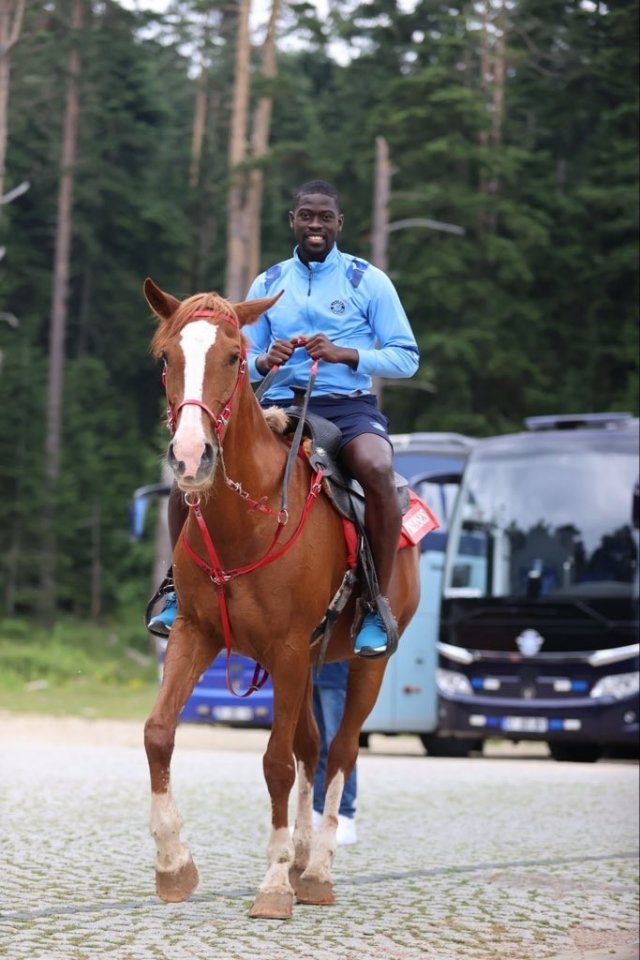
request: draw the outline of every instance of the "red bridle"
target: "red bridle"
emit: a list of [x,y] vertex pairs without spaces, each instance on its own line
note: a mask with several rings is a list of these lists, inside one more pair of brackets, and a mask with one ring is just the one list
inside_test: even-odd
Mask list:
[[[174,408],[167,398],[167,420],[169,428],[172,434],[176,433],[178,415],[183,408],[190,405],[198,406],[205,412],[211,421],[217,438],[221,442],[232,411],[232,404],[236,393],[245,377],[247,368],[247,361],[244,347],[241,343],[241,359],[235,384],[228,398],[223,404],[221,411],[217,415],[203,402],[196,399],[184,399]],[[190,315],[189,320],[202,318],[224,320],[232,324],[236,329],[240,329],[237,319],[231,315],[212,310],[199,310]],[[166,360],[163,368],[162,381],[166,391],[167,369]]]

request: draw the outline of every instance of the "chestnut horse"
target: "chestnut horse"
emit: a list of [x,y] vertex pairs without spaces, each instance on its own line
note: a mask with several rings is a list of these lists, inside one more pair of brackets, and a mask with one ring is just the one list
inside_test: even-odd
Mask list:
[[[261,664],[272,675],[274,720],[262,766],[271,801],[271,831],[267,851],[268,867],[249,914],[254,918],[290,918],[294,901],[326,905],[334,901],[330,871],[336,848],[337,816],[343,785],[356,760],[361,726],[376,702],[387,659],[367,660],[353,656],[351,630],[355,604],[351,598],[333,629],[326,660],[350,659],[345,717],[328,753],[324,814],[319,831],[312,829],[312,789],[320,741],[312,709],[312,665],[318,653],[309,640],[339,587],[348,565],[342,522],[305,457],[295,456],[289,479],[287,508],[282,508],[283,479],[290,446],[269,424],[248,381],[242,326],[257,319],[278,296],[233,304],[213,293],[198,294],[181,302],[147,279],[144,286],[145,297],[160,322],[152,342],[152,354],[164,360],[170,426],[175,430],[167,452],[169,463],[191,509],[172,558],[179,613],[170,632],[161,687],[144,730],[151,781],[151,831],[156,843],[156,889],[163,901],[184,901],[197,886],[198,874],[188,847],[180,840],[181,818],[171,793],[170,766],[178,717],[201,674],[225,646]],[[388,597],[401,634],[416,610],[419,592],[417,547],[399,551]],[[297,773],[298,793],[293,837],[288,827],[288,801]]]

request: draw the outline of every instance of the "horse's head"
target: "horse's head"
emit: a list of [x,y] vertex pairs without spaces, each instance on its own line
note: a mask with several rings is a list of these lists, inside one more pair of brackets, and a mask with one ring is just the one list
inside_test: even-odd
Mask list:
[[240,391],[246,372],[245,347],[241,329],[244,324],[253,322],[277,300],[279,295],[233,304],[215,293],[198,294],[182,301],[163,291],[149,278],[144,283],[144,294],[151,308],[160,321],[151,345],[153,355],[164,360],[164,376],[168,406],[169,424],[173,434],[168,451],[168,460],[180,488],[186,491],[199,491],[211,485],[218,462],[223,434]]

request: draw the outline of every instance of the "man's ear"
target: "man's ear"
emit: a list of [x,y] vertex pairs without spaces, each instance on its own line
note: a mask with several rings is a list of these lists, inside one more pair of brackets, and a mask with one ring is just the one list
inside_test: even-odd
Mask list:
[[289,216],[289,225],[292,229],[293,228],[294,222],[294,213],[293,211],[289,211],[288,218]]

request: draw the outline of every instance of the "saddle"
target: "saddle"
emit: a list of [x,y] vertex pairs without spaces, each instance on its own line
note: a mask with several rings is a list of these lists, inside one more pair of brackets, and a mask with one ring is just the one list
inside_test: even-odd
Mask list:
[[[326,491],[338,513],[364,530],[364,492],[360,483],[342,470],[337,460],[341,439],[341,432],[332,422],[320,416],[307,412],[303,427],[303,436],[309,441],[307,455],[313,469],[323,468]],[[401,475],[395,472],[396,492],[403,517],[409,508],[410,502],[408,480]],[[292,432],[300,420],[301,410],[295,406],[286,410]]]
[[[349,568],[323,619],[311,636],[311,647],[322,640],[316,667],[319,671],[322,665],[334,623],[346,605],[358,580],[361,587],[352,629],[353,635],[357,634],[362,620],[369,610],[377,609],[382,619],[388,637],[387,654],[394,653],[398,643],[397,626],[387,600],[380,593],[371,550],[364,528],[365,500],[363,488],[357,480],[345,473],[339,465],[337,459],[342,436],[340,430],[329,420],[295,406],[286,409],[290,432],[302,429],[302,436],[308,441],[305,448],[308,459],[314,470],[322,468],[324,475],[324,490],[338,513],[355,527],[357,533],[356,558],[354,565]],[[406,514],[410,506],[410,493],[407,479],[395,472],[396,491],[402,515]]]

